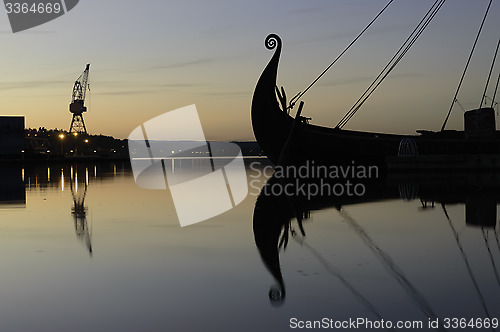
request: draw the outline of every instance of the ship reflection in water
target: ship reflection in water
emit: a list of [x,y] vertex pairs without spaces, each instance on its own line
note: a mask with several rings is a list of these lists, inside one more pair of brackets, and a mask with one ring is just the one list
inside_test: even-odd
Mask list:
[[[387,319],[384,309],[388,305],[385,300],[396,301],[394,293],[380,293],[398,288],[422,316],[434,322],[446,312],[450,314],[461,305],[469,307],[467,314],[472,318],[498,319],[500,283],[499,269],[500,261],[499,229],[497,223],[497,206],[500,201],[500,175],[484,173],[476,174],[406,174],[388,175],[386,179],[364,183],[367,192],[361,197],[354,195],[310,196],[287,194],[278,190],[272,190],[273,186],[300,186],[296,180],[271,177],[264,186],[255,204],[253,219],[254,240],[263,262],[275,281],[268,294],[272,306],[283,306],[289,294],[303,294],[302,283],[294,278],[293,283],[296,288],[286,287],[287,275],[318,276],[326,272],[331,278],[332,288],[343,294],[345,302],[356,301],[366,315],[378,320]],[[293,273],[280,259],[289,262],[290,250],[301,257],[293,261],[297,272]],[[441,308],[445,299],[451,300],[446,309]],[[336,297],[325,289],[323,297]],[[455,312],[464,312],[463,307]],[[303,267],[295,261],[301,260]]]

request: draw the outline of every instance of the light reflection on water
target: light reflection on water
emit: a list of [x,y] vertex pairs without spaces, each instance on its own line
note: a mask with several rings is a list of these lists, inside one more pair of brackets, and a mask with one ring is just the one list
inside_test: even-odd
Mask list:
[[[129,168],[125,163],[2,166],[0,198],[0,260],[2,268],[0,283],[0,331],[51,331],[68,330],[129,331],[284,330],[289,327],[289,319],[316,320],[326,317],[341,320],[364,317],[374,320],[427,320],[436,317],[482,318],[500,316],[500,253],[498,217],[498,179],[495,174],[467,175],[393,178],[367,187],[367,196],[359,199],[332,197],[308,201],[277,196],[259,199],[264,203],[256,207],[256,189],[235,209],[199,224],[180,229],[169,191],[143,190],[136,186]],[[209,165],[203,162],[184,161],[175,168],[189,174]],[[248,175],[254,186],[263,186],[267,179],[260,173],[249,168]],[[286,249],[277,250],[280,240],[287,241]],[[273,302],[267,295],[273,288]]]

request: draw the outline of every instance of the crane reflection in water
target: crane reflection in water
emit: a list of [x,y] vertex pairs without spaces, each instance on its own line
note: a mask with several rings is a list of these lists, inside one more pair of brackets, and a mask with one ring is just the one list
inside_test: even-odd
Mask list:
[[[120,162],[102,162],[98,163],[75,163],[29,164],[16,166],[15,172],[3,172],[8,176],[5,180],[12,184],[8,188],[21,188],[21,190],[16,190],[16,202],[21,202],[29,207],[29,199],[27,205],[25,197],[26,190],[40,192],[47,190],[56,190],[61,192],[65,196],[71,194],[72,204],[68,206],[77,239],[85,246],[91,257],[93,255],[94,249],[92,242],[92,217],[89,221],[89,208],[87,204],[89,186],[94,182],[112,178],[125,173],[129,171],[126,163]],[[14,183],[14,179],[18,179],[19,184]],[[11,174],[20,174],[17,178]],[[12,191],[8,197],[12,197]]]
[[[92,256],[92,245],[91,241],[92,233],[87,221],[87,213],[88,209],[85,205],[85,199],[89,182],[88,167],[85,167],[85,176],[79,183],[78,174],[78,165],[75,165],[75,167],[71,166],[70,188],[73,200],[73,206],[71,209],[71,213],[73,217],[76,235],[78,239],[84,243],[89,252],[90,256]],[[62,184],[64,180],[64,174],[62,169],[61,174]]]
[[[496,261],[500,252],[499,231],[497,227],[497,205],[500,201],[500,174],[482,174],[422,175],[414,175],[408,174],[393,176],[366,184],[366,195],[362,197],[349,196],[320,196],[309,198],[284,194],[274,195],[272,190],[263,189],[255,204],[253,219],[253,227],[255,243],[263,262],[275,281],[268,294],[272,305],[284,305],[286,296],[285,283],[280,264],[280,253],[289,243],[291,239],[311,254],[329,275],[333,276],[366,310],[381,320],[385,318],[375,304],[375,300],[348,278],[349,272],[343,271],[306,240],[306,231],[304,224],[315,211],[330,208],[332,216],[347,225],[354,237],[360,239],[363,244],[376,259],[393,281],[402,289],[423,315],[432,320],[437,319],[438,315],[429,295],[422,291],[412,279],[412,275],[404,270],[384,247],[383,243],[376,241],[365,227],[348,212],[350,206],[365,203],[373,203],[400,199],[409,202],[420,201],[416,208],[420,211],[430,211],[442,206],[441,221],[447,224],[459,252],[458,265],[463,267],[472,293],[480,305],[479,310],[490,319],[494,317],[494,311],[488,303],[484,289],[481,289],[477,271],[474,270],[462,240],[463,230],[458,225],[463,224],[470,230],[481,233],[484,243],[475,243],[475,249],[483,246],[487,255],[483,260],[490,263],[497,285],[500,286],[500,278]],[[465,207],[465,222],[451,219],[446,206],[458,204]],[[264,186],[271,186],[287,180],[271,177]]]

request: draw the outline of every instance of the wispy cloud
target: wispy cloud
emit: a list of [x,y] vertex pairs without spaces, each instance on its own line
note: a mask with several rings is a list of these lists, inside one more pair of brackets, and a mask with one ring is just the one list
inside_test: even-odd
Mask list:
[[215,97],[217,98],[224,97],[225,99],[230,98],[238,98],[243,96],[247,97],[251,96],[252,92],[248,91],[221,91],[217,92],[204,92],[203,95],[207,95],[209,97]]
[[[358,83],[363,82],[368,82],[366,83],[373,81],[375,77],[370,77],[366,76],[364,77],[356,77],[354,78],[337,81],[327,81],[319,83],[317,84],[320,86],[333,86],[346,85]],[[390,75],[386,78],[388,79],[392,79],[413,78],[420,77],[423,75],[416,73],[401,73],[399,74]]]
[[[297,41],[294,43],[300,45],[305,44],[315,43],[319,41],[324,42],[332,40],[344,40],[347,47],[348,41],[353,39],[358,35],[361,30],[350,30],[348,31],[340,31],[332,33],[321,34],[317,35],[312,35],[306,39],[301,41]],[[396,33],[402,30],[408,30],[408,26],[401,24],[374,28],[368,29],[363,37],[378,35],[382,35]],[[357,43],[362,43],[361,38]]]
[[132,95],[145,94],[150,93],[158,90],[121,90],[119,91],[112,91],[104,92],[94,93],[94,95]]
[[240,60],[245,57],[240,54],[236,55],[228,56],[219,56],[207,57],[178,62],[157,64],[144,68],[147,69],[152,70],[173,69],[182,68],[201,65],[210,64],[219,64],[221,63],[226,64],[236,60]]
[[202,58],[200,59],[182,62],[173,63],[169,64],[158,65],[149,67],[149,69],[157,70],[158,69],[172,69],[179,68],[196,65],[209,63],[214,61],[214,59],[212,58]]
[[0,81],[0,91],[10,90],[25,89],[36,88],[45,87],[49,85],[58,85],[67,84],[67,81],[45,81],[39,80],[41,81],[25,81],[15,82],[1,83]]
[[289,10],[288,13],[293,14],[313,14],[324,11],[324,10],[328,8],[329,7],[323,6],[319,6],[321,7],[314,7],[297,9]]
[[96,95],[134,95],[156,93],[162,93],[166,91],[164,90],[169,88],[176,89],[180,88],[183,89],[188,89],[201,86],[203,85],[198,84],[192,84],[184,83],[178,84],[176,83],[172,84],[166,83],[151,85],[135,85],[135,89],[130,88],[133,84],[124,84],[122,82],[115,84],[106,81],[106,86],[110,87],[114,90],[102,91],[93,94]]

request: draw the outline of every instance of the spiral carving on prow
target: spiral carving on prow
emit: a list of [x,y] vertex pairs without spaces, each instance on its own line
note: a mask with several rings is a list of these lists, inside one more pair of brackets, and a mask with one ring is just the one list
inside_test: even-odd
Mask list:
[[265,45],[267,49],[272,50],[278,45],[281,45],[281,40],[279,36],[275,34],[270,34],[266,37],[265,41]]

